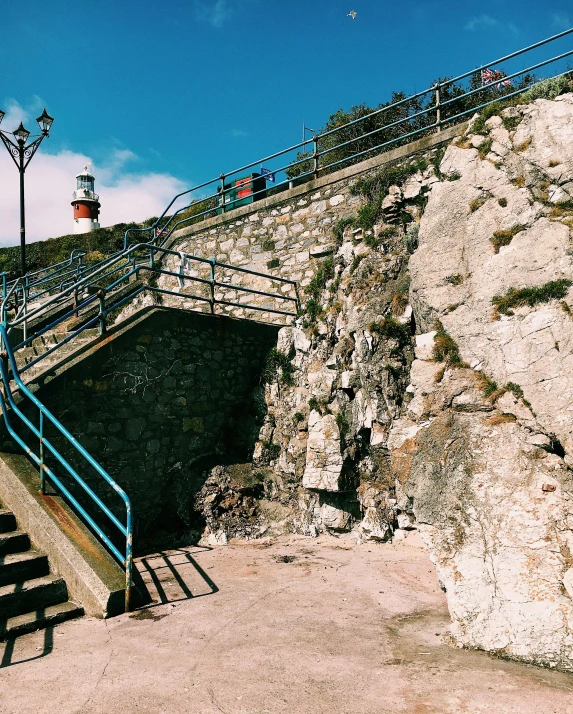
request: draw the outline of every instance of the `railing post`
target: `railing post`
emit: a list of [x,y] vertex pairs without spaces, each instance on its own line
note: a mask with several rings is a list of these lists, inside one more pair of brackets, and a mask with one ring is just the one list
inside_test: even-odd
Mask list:
[[226,209],[225,208],[225,175],[221,173],[220,177],[221,185],[220,189],[221,193],[221,212],[224,213]]
[[40,420],[39,424],[40,440],[40,452],[39,456],[40,460],[40,483],[41,493],[45,496],[45,467],[44,444],[44,416],[42,411],[40,411]]
[[313,143],[314,147],[313,154],[313,173],[314,179],[317,179],[319,174],[319,164],[318,143],[318,139],[316,135],[313,138]]
[[28,283],[29,277],[27,273],[24,277],[23,294],[23,308],[24,312],[23,333],[23,339],[26,340],[28,336],[27,321],[27,309],[28,287]]
[[7,291],[7,275],[4,271],[2,274],[2,295],[4,301],[6,299]]
[[214,314],[215,310],[215,273],[216,259],[210,259],[210,304],[211,314]]
[[99,331],[100,335],[104,335],[106,331],[105,310],[105,290],[101,288],[98,292],[99,308]]
[[125,613],[130,612],[131,608],[132,571],[133,565],[132,551],[133,547],[133,532],[132,521],[131,504],[127,502],[126,527],[127,532],[126,545],[126,553],[125,568],[126,576],[125,599]]
[[438,82],[435,87],[435,97],[436,117],[437,133],[440,133],[442,129],[441,128],[441,86]]
[[77,310],[79,300],[77,283],[78,283],[79,278],[76,274],[76,278],[74,292],[74,305],[73,305],[76,310],[74,313],[74,317],[76,318],[79,316],[79,312]]
[[153,269],[154,267],[154,254],[155,252],[153,248],[151,248],[150,251],[150,260],[149,267]]
[[297,316],[300,315],[302,310],[301,305],[300,297],[298,288],[298,284],[299,283],[295,282],[295,288],[296,306]]

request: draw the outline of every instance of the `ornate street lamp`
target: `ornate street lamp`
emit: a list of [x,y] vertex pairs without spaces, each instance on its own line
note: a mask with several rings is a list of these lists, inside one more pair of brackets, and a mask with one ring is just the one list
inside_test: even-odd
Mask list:
[[[21,256],[21,267],[22,275],[26,275],[25,214],[24,187],[24,174],[27,167],[44,138],[48,137],[51,126],[54,120],[44,108],[41,116],[36,119],[41,131],[41,135],[36,135],[30,143],[26,144],[31,134],[23,125],[21,121],[15,132],[7,132],[0,130],[0,138],[6,147],[19,171],[20,177],[20,234]],[[0,124],[6,113],[0,110]]]

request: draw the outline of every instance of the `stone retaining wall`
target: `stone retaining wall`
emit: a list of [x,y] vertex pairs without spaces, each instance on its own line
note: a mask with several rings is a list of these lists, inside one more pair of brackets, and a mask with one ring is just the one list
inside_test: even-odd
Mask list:
[[[351,187],[359,177],[377,172],[383,166],[420,152],[428,151],[462,132],[465,125],[458,125],[438,135],[431,136],[311,182],[174,233],[166,247],[204,258],[214,258],[221,262],[297,282],[302,289],[309,284],[322,260],[336,249],[333,228],[340,219],[354,215],[362,203],[362,197],[351,195]],[[249,295],[233,288],[239,286],[294,297],[295,293],[292,286],[219,268],[216,278],[226,286],[218,289],[216,296],[229,302],[247,303],[258,307],[292,311],[294,304],[280,299]],[[191,294],[208,297],[209,287],[190,282],[182,289],[177,278],[163,276],[158,283],[159,287],[181,293],[188,297],[162,296],[162,304],[191,309],[210,310],[208,305],[192,299]],[[218,305],[215,312],[282,324],[288,323],[290,319],[264,311]],[[184,268],[185,275],[209,279],[209,266],[194,263]],[[162,262],[170,271],[179,272],[181,261],[179,257],[171,256]]]
[[[151,309],[122,333],[97,347],[79,362],[67,368],[38,390],[38,396],[132,498],[137,532],[141,536],[150,535],[149,530],[166,524],[174,527],[179,518],[188,526],[192,500],[195,488],[189,465],[212,456],[219,462],[231,454],[246,460],[251,454],[266,412],[260,378],[269,350],[276,342],[277,327],[167,309]],[[47,433],[49,437],[119,516],[126,511],[120,502],[113,500],[111,491],[55,433]],[[98,523],[106,519],[99,515]]]

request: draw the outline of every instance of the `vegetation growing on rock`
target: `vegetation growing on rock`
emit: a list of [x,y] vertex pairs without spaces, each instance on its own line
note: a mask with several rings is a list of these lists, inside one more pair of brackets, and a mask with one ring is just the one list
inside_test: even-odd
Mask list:
[[495,307],[495,316],[504,315],[514,315],[513,309],[518,307],[525,306],[533,307],[538,304],[561,299],[566,296],[569,288],[573,285],[573,281],[568,279],[559,279],[554,281],[550,281],[541,286],[522,289],[510,288],[505,295],[501,296],[497,295],[492,298],[492,303]]

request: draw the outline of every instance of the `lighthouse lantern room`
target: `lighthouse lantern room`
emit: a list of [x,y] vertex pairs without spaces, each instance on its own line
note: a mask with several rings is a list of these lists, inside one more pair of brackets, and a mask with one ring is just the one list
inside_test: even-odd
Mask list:
[[83,234],[100,227],[98,220],[100,206],[99,197],[94,191],[94,177],[85,166],[83,171],[76,176],[77,182],[77,187],[73,194],[73,198],[72,202],[74,217],[74,234]]

